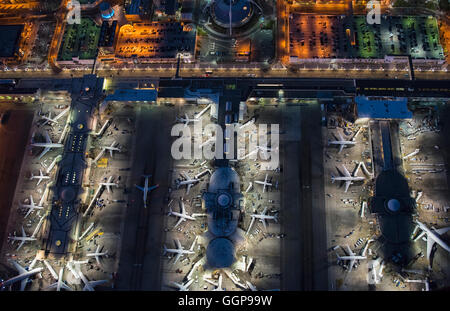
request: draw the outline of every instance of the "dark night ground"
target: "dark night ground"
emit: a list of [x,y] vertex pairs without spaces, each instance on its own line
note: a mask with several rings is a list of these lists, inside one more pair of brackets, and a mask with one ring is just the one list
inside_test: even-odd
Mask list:
[[[17,181],[19,176],[20,168],[24,154],[27,149],[26,144],[33,118],[33,112],[30,110],[20,109],[14,109],[11,113],[8,123],[0,127],[0,212],[0,250],[5,240],[7,227],[10,212],[13,210],[12,205]],[[9,107],[2,105],[0,112],[14,107]]]

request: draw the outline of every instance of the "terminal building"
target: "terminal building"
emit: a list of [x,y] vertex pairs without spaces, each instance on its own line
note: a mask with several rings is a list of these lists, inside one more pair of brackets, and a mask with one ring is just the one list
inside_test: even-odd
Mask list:
[[210,268],[223,268],[230,267],[235,261],[235,246],[243,240],[241,230],[237,227],[241,211],[244,205],[243,196],[240,192],[240,180],[238,175],[235,170],[226,165],[224,166],[219,166],[211,176],[207,191],[203,195],[203,203],[207,213],[208,221],[208,231],[205,236],[206,240],[205,244],[206,248],[206,266]]

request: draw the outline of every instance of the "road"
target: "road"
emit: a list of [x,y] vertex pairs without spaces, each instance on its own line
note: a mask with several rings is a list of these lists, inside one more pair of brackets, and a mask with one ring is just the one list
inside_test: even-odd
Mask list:
[[[171,166],[170,147],[170,131],[171,123],[166,120],[175,120],[174,111],[167,107],[147,106],[141,106],[138,116],[138,121],[134,144],[135,148],[131,178],[132,187],[122,240],[122,248],[118,276],[117,288],[131,290],[161,290],[161,247],[164,235],[163,227],[164,223],[164,208],[169,186],[169,170]],[[142,174],[152,174],[150,185],[159,184],[159,188],[148,194],[147,208],[143,207],[142,192],[135,188],[134,184],[142,185],[143,181]]]

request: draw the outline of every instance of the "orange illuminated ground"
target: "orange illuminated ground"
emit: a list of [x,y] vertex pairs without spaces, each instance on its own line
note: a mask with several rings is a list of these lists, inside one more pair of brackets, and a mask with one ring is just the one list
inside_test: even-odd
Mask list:
[[448,23],[444,20],[440,20],[439,23],[440,38],[442,47],[443,47],[444,53],[446,56],[447,63],[450,63],[450,52],[450,24]]
[[190,32],[193,28],[176,23],[166,23],[156,22],[154,23],[142,23],[131,25],[123,25],[120,29],[115,50],[116,56],[126,58],[134,57],[147,58],[166,58],[167,55],[172,55],[176,49],[179,53],[190,52],[188,46],[190,46],[189,38],[185,35]]
[[321,16],[317,15],[305,15],[293,14],[291,17],[289,27],[290,31],[289,35],[290,45],[290,56],[300,58],[312,58],[316,57],[321,58],[330,58],[335,55],[332,50],[332,43],[334,36],[331,29],[331,26],[339,27],[335,19],[325,15]]

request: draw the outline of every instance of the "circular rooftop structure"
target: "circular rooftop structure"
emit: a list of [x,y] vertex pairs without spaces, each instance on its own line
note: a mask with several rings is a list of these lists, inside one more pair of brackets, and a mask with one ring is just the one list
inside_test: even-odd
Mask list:
[[209,244],[206,251],[207,261],[210,266],[217,268],[223,268],[228,267],[232,265],[234,261],[234,246],[232,242],[226,238],[214,238]]
[[68,202],[74,200],[75,198],[75,192],[73,188],[71,187],[65,187],[60,193],[61,198],[64,202]]
[[245,24],[250,20],[253,15],[254,11],[253,6],[249,0],[215,0],[211,7],[211,14],[213,19],[218,25],[226,28],[230,27],[230,20],[231,22],[231,27],[237,27],[241,26]]
[[[239,175],[232,168],[228,167],[218,167],[212,175],[210,179],[208,191],[211,192],[216,193],[220,190],[229,190],[231,184],[233,187],[233,192],[240,192],[240,182]],[[218,197],[218,203],[220,203]]]
[[387,207],[389,211],[394,213],[398,212],[401,208],[401,206],[400,202],[396,199],[390,199],[387,203]]
[[231,204],[232,200],[231,196],[227,193],[222,193],[217,196],[217,202],[219,206],[223,207],[227,207]]

